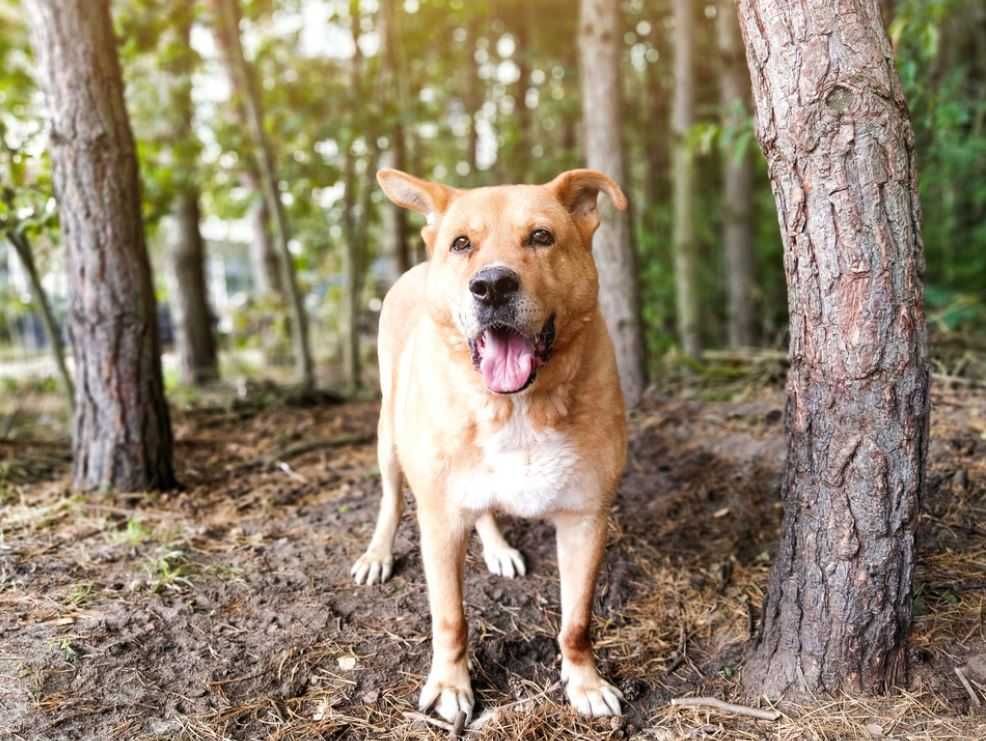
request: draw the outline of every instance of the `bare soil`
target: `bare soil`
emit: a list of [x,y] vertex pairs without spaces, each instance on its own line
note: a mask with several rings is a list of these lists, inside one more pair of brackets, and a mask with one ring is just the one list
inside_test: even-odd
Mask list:
[[[396,574],[385,586],[354,587],[348,571],[370,536],[379,494],[373,439],[377,408],[373,402],[309,406],[226,404],[176,412],[177,459],[184,490],[165,494],[79,496],[68,490],[65,440],[0,440],[0,739],[196,739],[445,738],[448,731],[412,715],[429,656],[429,620],[411,499],[396,545]],[[558,593],[553,534],[543,523],[508,521],[506,534],[527,558],[529,575],[515,581],[487,574],[474,542],[467,569],[466,604],[470,622],[474,685],[485,724],[469,736],[477,738],[986,738],[986,713],[972,701],[986,702],[986,627],[986,393],[936,390],[928,492],[921,522],[910,689],[888,698],[835,698],[804,705],[781,704],[782,719],[772,722],[668,705],[672,697],[701,694],[749,704],[738,684],[745,652],[756,625],[780,513],[779,478],[783,456],[783,393],[775,389],[718,401],[654,396],[632,418],[632,456],[611,521],[610,542],[598,591],[595,636],[602,669],[628,696],[625,719],[585,721],[574,716],[558,687]],[[954,668],[963,666],[972,694],[964,690]]]

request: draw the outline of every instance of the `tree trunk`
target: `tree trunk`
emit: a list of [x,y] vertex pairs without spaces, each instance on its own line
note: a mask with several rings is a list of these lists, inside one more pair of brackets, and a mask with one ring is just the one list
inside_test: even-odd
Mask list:
[[529,3],[523,1],[517,11],[520,23],[516,27],[514,34],[516,43],[514,57],[518,70],[518,78],[514,88],[515,107],[516,138],[512,150],[512,172],[508,174],[508,182],[528,183],[531,170],[530,162],[532,157],[531,142],[532,133],[531,128],[532,119],[531,112],[526,103],[526,95],[530,85],[531,68],[530,63],[531,50],[528,39],[529,31],[528,14]]
[[282,295],[284,291],[281,278],[283,272],[280,265],[280,259],[271,233],[270,212],[259,181],[259,176],[254,172],[248,172],[246,178],[252,191],[258,195],[250,213],[250,220],[252,228],[252,239],[250,245],[250,260],[255,292],[260,295]]
[[[621,142],[622,106],[619,70],[621,58],[622,40],[619,4],[604,0],[581,0],[579,44],[586,159],[588,167],[600,170],[625,187],[627,183]],[[631,241],[629,214],[615,210],[607,201],[602,207],[602,218],[594,240],[593,253],[599,269],[600,288],[599,292],[600,306],[616,351],[622,388],[628,408],[637,405],[645,386],[645,363],[635,256]]]
[[[731,347],[750,347],[756,343],[756,307],[754,282],[753,215],[753,163],[750,151],[736,152],[723,151],[722,174],[723,185],[722,204],[722,239],[725,256],[728,303],[728,340]],[[745,125],[749,110],[747,103],[749,75],[745,67],[734,0],[720,0],[717,18],[717,32],[720,55],[720,113],[723,130],[735,132]]]
[[27,3],[32,29],[32,39],[51,114],[50,144],[69,278],[69,317],[76,374],[73,434],[73,485],[80,489],[148,490],[174,487],[172,430],[163,388],[156,306],[141,217],[140,188],[134,142],[124,102],[123,88],[108,0],[31,0]]
[[189,44],[194,14],[193,6],[176,6],[177,34],[172,98],[172,112],[174,116],[174,158],[182,173],[174,205],[175,229],[171,246],[172,302],[176,331],[176,342],[181,375],[184,382],[193,385],[201,385],[216,380],[220,374],[212,311],[209,306],[205,246],[200,230],[199,191],[192,179],[197,170],[197,157],[185,153],[196,149],[186,145],[194,140],[194,110],[192,98],[192,77],[196,57]]
[[39,275],[30,242],[25,235],[10,231],[6,236],[9,242],[17,254],[28,276],[33,301],[40,311],[43,325],[51,347],[52,354],[63,390],[69,403],[70,408],[74,408],[74,386],[66,362],[63,340]]
[[[384,0],[381,10],[381,16],[384,27],[380,33],[384,41],[383,59],[386,77],[396,97],[395,118],[391,131],[392,168],[405,171],[407,167],[405,136],[403,121],[405,107],[405,101],[402,70],[400,62],[398,24],[399,10],[396,0]],[[393,252],[396,257],[398,269],[402,274],[411,268],[412,264],[410,245],[407,235],[407,211],[395,204],[388,204],[389,214],[387,224],[391,237]]]
[[911,619],[914,536],[924,479],[929,413],[929,376],[922,283],[923,257],[912,131],[877,0],[846,0],[838,4],[781,0],[740,0],[739,11],[756,106],[758,138],[767,160],[783,238],[789,297],[791,367],[787,385],[787,459],[782,493],[786,512],[764,609],[763,625],[743,677],[750,694],[773,696],[847,692],[881,692],[907,682],[907,637]]
[[694,123],[694,76],[693,63],[694,21],[692,0],[673,0],[674,89],[671,121],[672,151],[673,249],[676,295],[677,328],[682,348],[688,356],[697,357],[702,350],[699,299],[697,241],[695,231],[695,170],[694,159],[688,141],[688,134]]
[[191,385],[200,385],[217,380],[219,373],[217,349],[212,312],[209,306],[204,242],[199,229],[200,215],[198,190],[188,185],[177,197],[174,211],[176,228],[171,253],[173,277],[173,302],[177,348],[182,379]]
[[253,140],[257,162],[257,169],[270,216],[275,241],[280,257],[281,281],[288,297],[292,317],[291,328],[298,379],[304,390],[309,391],[315,387],[315,374],[309,339],[307,316],[297,279],[290,247],[290,232],[287,216],[282,202],[272,146],[264,126],[264,116],[260,92],[256,83],[253,70],[244,56],[239,30],[240,14],[239,0],[212,0],[215,10],[216,34],[219,45],[223,52],[233,90],[240,98],[249,133]]

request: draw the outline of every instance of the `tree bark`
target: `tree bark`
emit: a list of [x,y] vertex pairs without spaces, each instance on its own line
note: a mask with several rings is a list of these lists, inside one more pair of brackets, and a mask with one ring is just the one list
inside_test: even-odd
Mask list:
[[763,625],[743,677],[750,694],[774,696],[843,692],[881,692],[908,681],[907,638],[911,617],[914,534],[924,480],[929,414],[929,376],[922,282],[923,256],[912,130],[877,0],[810,1],[740,0],[739,12],[756,105],[758,138],[767,160],[783,239],[789,298],[791,366],[787,384],[787,459],[782,492],[786,512],[764,607]]
[[[405,136],[403,120],[405,108],[404,84],[400,61],[398,23],[400,10],[397,6],[397,0],[383,0],[381,15],[384,27],[381,31],[384,45],[383,56],[385,75],[396,98],[395,117],[390,133],[392,158],[392,167],[406,172],[407,164]],[[391,239],[393,252],[396,257],[398,269],[402,274],[411,268],[412,264],[410,245],[407,234],[408,229],[407,210],[392,204],[388,204],[389,215],[387,224]]]
[[29,0],[28,5],[34,47],[52,118],[50,144],[54,167],[54,182],[69,273],[69,317],[76,374],[73,432],[73,485],[80,489],[146,490],[174,487],[172,430],[163,388],[156,306],[141,217],[140,188],[134,142],[124,102],[123,88],[108,0]]
[[212,313],[208,300],[205,246],[199,229],[200,213],[198,189],[187,185],[177,197],[174,210],[175,232],[171,255],[173,278],[173,304],[179,365],[183,381],[193,385],[202,385],[216,380],[219,375],[217,347]]
[[208,300],[205,244],[200,231],[199,191],[192,178],[197,170],[196,158],[183,153],[195,149],[181,146],[194,140],[194,110],[192,98],[192,76],[195,56],[189,44],[195,8],[185,5],[176,7],[177,52],[173,71],[172,112],[175,118],[174,130],[175,158],[182,172],[174,207],[175,229],[171,246],[172,303],[176,329],[176,343],[182,381],[192,385],[202,385],[216,380],[220,374],[212,313]]
[[254,71],[244,56],[239,30],[240,14],[239,0],[212,0],[215,11],[217,41],[224,55],[233,90],[240,98],[248,130],[254,145],[258,172],[271,220],[272,229],[280,257],[281,281],[288,298],[292,317],[291,329],[298,380],[304,390],[309,391],[315,387],[314,364],[310,347],[307,316],[290,249],[290,228],[282,201],[273,150],[264,125],[264,115],[261,97],[255,78]]
[[51,347],[52,354],[63,390],[69,403],[70,408],[74,408],[74,385],[66,363],[65,351],[61,333],[41,281],[34,258],[32,246],[26,235],[11,231],[5,236],[17,254],[28,276],[33,301],[40,311],[43,325]]
[[674,84],[671,123],[672,140],[673,260],[675,276],[677,327],[682,348],[688,356],[697,357],[702,349],[699,300],[697,242],[695,231],[695,170],[694,159],[688,141],[688,134],[694,123],[694,74],[693,65],[694,21],[692,0],[673,0]]
[[[724,151],[722,167],[722,242],[725,255],[728,304],[728,340],[731,347],[750,347],[756,343],[756,305],[754,280],[755,260],[753,246],[753,162],[749,152]],[[749,76],[745,66],[734,0],[720,0],[717,18],[717,35],[720,54],[720,115],[723,129],[735,132],[743,126],[749,113],[747,101]]]
[[250,247],[250,259],[255,291],[261,295],[283,295],[282,273],[279,256],[271,232],[270,213],[258,175],[252,169],[247,173],[246,178],[250,188],[257,196],[249,217],[253,232]]
[[[604,0],[581,0],[579,43],[585,148],[588,167],[600,170],[623,186],[627,184],[621,141],[622,107],[619,70],[621,59],[622,39],[619,4]],[[646,384],[644,347],[640,313],[636,258],[631,241],[629,214],[615,210],[607,201],[602,207],[602,219],[594,239],[593,253],[599,269],[600,287],[599,296],[601,309],[616,350],[622,390],[628,407],[636,406]]]

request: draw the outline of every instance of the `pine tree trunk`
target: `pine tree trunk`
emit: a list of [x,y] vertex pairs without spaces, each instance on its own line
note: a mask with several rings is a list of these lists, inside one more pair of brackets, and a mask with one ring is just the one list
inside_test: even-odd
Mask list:
[[[619,69],[621,60],[622,38],[619,5],[608,0],[581,0],[579,45],[586,160],[588,167],[602,171],[624,187],[627,183],[621,142],[622,106]],[[641,326],[636,261],[631,239],[629,214],[614,210],[607,201],[601,199],[602,219],[594,238],[593,252],[599,271],[599,297],[601,309],[616,351],[622,388],[627,406],[632,408],[639,400],[646,384],[643,335]]]
[[194,141],[194,110],[192,96],[192,76],[196,59],[189,42],[195,9],[191,6],[177,6],[175,18],[177,26],[171,100],[171,113],[174,117],[174,159],[182,173],[174,206],[175,230],[171,246],[172,301],[176,330],[176,342],[180,370],[184,383],[200,385],[216,380],[219,375],[218,353],[212,314],[208,300],[205,244],[200,231],[199,190],[191,179],[198,168],[197,157],[187,154],[196,148],[187,146]]
[[[727,328],[729,345],[733,347],[750,347],[756,343],[756,307],[754,279],[755,260],[753,246],[753,162],[749,152],[724,151],[722,169],[723,190],[722,199],[722,242],[725,255],[728,304]],[[745,66],[734,0],[720,0],[717,18],[717,32],[720,55],[720,114],[724,130],[736,131],[742,127],[749,114],[747,102],[749,76]]]
[[694,30],[693,4],[691,0],[673,0],[672,6],[673,12],[674,84],[671,127],[672,137],[672,151],[673,249],[676,297],[677,329],[682,348],[687,355],[697,357],[702,350],[699,301],[697,242],[695,231],[695,163],[687,138],[694,123],[694,81],[693,58]]
[[315,387],[315,373],[308,332],[308,320],[290,249],[291,236],[287,216],[282,202],[272,146],[264,126],[264,115],[260,92],[256,83],[253,70],[245,58],[239,31],[240,13],[239,0],[212,0],[215,10],[216,36],[224,55],[233,89],[242,102],[242,112],[256,152],[257,171],[270,215],[273,235],[280,256],[281,282],[288,297],[291,314],[291,329],[297,375],[303,390],[310,391]]
[[32,39],[51,114],[50,142],[62,235],[67,254],[70,323],[76,375],[73,432],[73,485],[80,489],[148,490],[174,487],[173,444],[169,413],[163,390],[156,306],[141,216],[139,177],[134,142],[124,102],[123,88],[108,0],[31,0],[27,3],[32,29]]
[[188,384],[200,385],[215,381],[219,374],[217,349],[212,313],[208,300],[205,247],[199,228],[200,212],[197,188],[187,186],[177,197],[174,212],[176,229],[172,246],[173,300],[177,348],[182,379]]
[[258,176],[254,173],[248,173],[247,180],[256,196],[256,200],[250,211],[249,219],[251,224],[252,234],[249,254],[255,292],[260,295],[283,295],[282,274],[278,253],[271,233],[270,214]]
[[929,373],[922,293],[923,253],[912,131],[877,0],[847,0],[838,4],[784,0],[740,0],[739,12],[756,105],[758,138],[767,160],[783,239],[788,287],[791,342],[787,396],[787,460],[782,492],[785,510],[778,552],[771,573],[762,627],[743,677],[749,693],[773,696],[843,692],[881,692],[907,682],[907,637],[911,619],[914,535],[924,481],[929,415]]
[[[380,30],[384,45],[383,59],[386,77],[390,88],[396,94],[396,117],[390,132],[392,159],[392,167],[406,172],[407,162],[403,119],[405,107],[404,85],[399,50],[397,46],[399,42],[398,21],[400,11],[397,5],[397,0],[383,0],[381,15],[384,27]],[[407,211],[395,204],[388,204],[389,213],[387,224],[391,239],[393,253],[396,257],[399,272],[404,273],[412,266],[410,246],[407,234]]]

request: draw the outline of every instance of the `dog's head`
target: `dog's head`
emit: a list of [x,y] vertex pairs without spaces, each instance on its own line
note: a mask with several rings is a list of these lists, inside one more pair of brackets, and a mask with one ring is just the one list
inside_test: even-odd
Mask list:
[[376,175],[386,195],[398,205],[426,215],[428,222],[422,232],[430,260],[426,300],[435,323],[460,335],[468,347],[474,365],[490,391],[503,394],[519,392],[533,384],[539,367],[549,362],[553,349],[569,344],[597,308],[598,278],[591,252],[592,236],[599,223],[597,196],[603,190],[619,210],[627,208],[626,198],[616,182],[598,171],[583,169],[564,172],[546,185],[518,185],[459,190],[387,168]]

